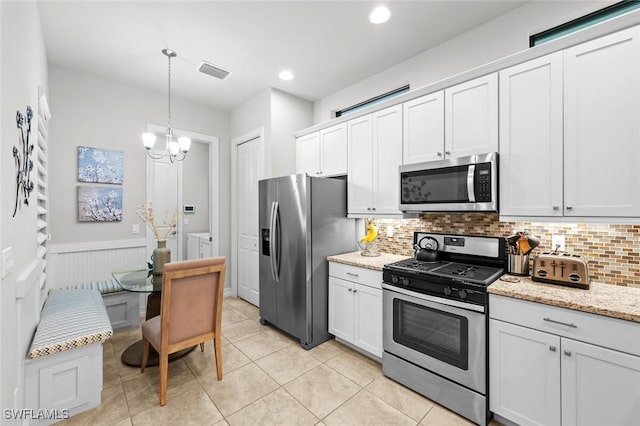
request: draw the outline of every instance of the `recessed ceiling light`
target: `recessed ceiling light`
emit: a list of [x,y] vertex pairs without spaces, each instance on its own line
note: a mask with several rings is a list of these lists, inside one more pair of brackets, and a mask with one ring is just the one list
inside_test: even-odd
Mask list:
[[376,24],[380,24],[385,22],[389,20],[391,13],[387,7],[383,6],[376,7],[370,14],[369,17],[370,22]]
[[293,73],[291,71],[287,70],[282,70],[278,75],[281,80],[288,81],[293,79],[294,77]]

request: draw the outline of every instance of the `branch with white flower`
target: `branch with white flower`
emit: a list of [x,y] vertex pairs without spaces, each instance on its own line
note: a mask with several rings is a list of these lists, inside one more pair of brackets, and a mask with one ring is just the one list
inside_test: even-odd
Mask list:
[[[172,231],[172,230],[176,228],[179,217],[179,211],[176,209],[171,217],[170,221],[168,221],[168,213],[166,210],[164,214],[163,222],[160,226],[156,225],[153,209],[150,205],[139,205],[136,211],[139,218],[148,225],[151,230],[153,231],[157,241],[165,241]],[[163,235],[159,228],[166,228],[167,228]]]

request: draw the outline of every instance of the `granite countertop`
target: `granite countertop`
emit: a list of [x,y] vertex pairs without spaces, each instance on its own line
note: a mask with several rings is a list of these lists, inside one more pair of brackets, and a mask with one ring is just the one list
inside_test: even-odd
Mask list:
[[520,280],[514,283],[503,281],[499,279],[488,287],[489,293],[581,311],[632,321],[640,322],[640,289],[592,282],[588,290],[538,282],[534,282],[530,277],[505,275],[506,280],[510,277],[516,277]]
[[377,257],[372,257],[362,256],[360,251],[342,254],[329,256],[326,259],[331,262],[335,262],[379,271],[382,271],[383,265],[409,258],[410,256],[399,255],[387,253],[381,253],[381,255]]

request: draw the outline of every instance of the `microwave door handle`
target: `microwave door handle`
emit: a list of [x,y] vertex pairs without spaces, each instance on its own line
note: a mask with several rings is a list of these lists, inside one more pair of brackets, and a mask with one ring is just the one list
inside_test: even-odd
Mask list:
[[475,170],[475,164],[471,164],[468,168],[467,183],[467,188],[468,192],[469,202],[473,202],[472,203],[476,201],[475,196],[474,190]]

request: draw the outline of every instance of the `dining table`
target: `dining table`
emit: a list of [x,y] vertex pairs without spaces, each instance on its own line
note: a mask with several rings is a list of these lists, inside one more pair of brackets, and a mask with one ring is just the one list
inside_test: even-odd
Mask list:
[[[112,276],[120,285],[126,291],[137,293],[148,293],[146,309],[145,321],[161,314],[162,286],[163,276],[160,274],[154,274],[151,268],[146,264],[122,268],[113,271]],[[140,339],[126,348],[121,357],[122,364],[134,367],[140,367],[142,363],[143,341]],[[158,354],[151,345],[149,352],[147,366],[153,366],[158,365],[159,361]],[[182,357],[194,350],[196,346],[194,346],[169,355],[169,362]]]

